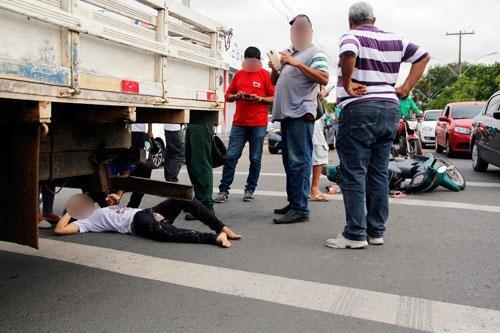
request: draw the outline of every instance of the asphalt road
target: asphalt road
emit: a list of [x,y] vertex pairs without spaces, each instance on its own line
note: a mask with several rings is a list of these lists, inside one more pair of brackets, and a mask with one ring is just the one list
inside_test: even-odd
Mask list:
[[[361,250],[335,250],[324,247],[324,241],[341,231],[345,216],[340,194],[327,203],[311,203],[311,223],[278,227],[272,224],[272,209],[285,205],[283,169],[280,156],[265,153],[257,200],[251,203],[242,203],[240,192],[244,187],[248,161],[245,154],[240,162],[229,202],[215,207],[217,215],[227,224],[242,233],[243,239],[233,243],[233,248],[225,250],[214,246],[162,243],[110,233],[55,237],[50,229],[41,231],[42,247],[40,251],[31,251],[23,247],[0,244],[0,332],[46,332],[80,331],[117,332],[131,331],[248,332],[405,332],[416,330],[439,331],[500,332],[500,169],[494,168],[485,173],[475,173],[468,158],[452,159],[470,184],[464,192],[454,193],[443,190],[392,200],[385,245]],[[61,212],[65,199],[75,191],[64,189],[56,198],[55,210]],[[205,230],[199,223],[178,219],[177,226]],[[143,199],[143,207],[152,206],[161,199],[148,196]],[[214,178],[217,187],[221,169],[216,169]],[[153,178],[162,179],[162,170],[156,170]],[[187,174],[182,172],[182,181],[187,182]],[[336,161],[336,154],[331,151],[331,160]],[[322,178],[322,187],[329,184]]]

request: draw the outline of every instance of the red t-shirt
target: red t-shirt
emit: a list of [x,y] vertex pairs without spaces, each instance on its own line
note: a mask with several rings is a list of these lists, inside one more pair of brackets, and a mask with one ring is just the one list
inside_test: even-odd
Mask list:
[[[225,94],[235,94],[240,91],[246,94],[254,94],[261,97],[268,97],[274,95],[274,86],[271,82],[270,73],[263,69],[256,72],[248,72],[244,70],[240,70],[236,72]],[[266,104],[259,102],[253,102],[241,99],[236,100],[236,110],[233,121],[233,125],[244,126],[251,126],[255,127],[260,126],[267,126],[268,122],[268,107]]]

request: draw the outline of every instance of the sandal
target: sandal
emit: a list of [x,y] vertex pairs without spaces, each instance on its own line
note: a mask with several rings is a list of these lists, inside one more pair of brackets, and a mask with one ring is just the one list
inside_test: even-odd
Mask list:
[[406,194],[402,191],[393,191],[395,192],[391,192],[391,196],[394,198],[402,198],[406,196]]
[[330,201],[330,200],[326,195],[322,194],[317,194],[319,195],[311,196],[310,199],[311,201],[326,202]]

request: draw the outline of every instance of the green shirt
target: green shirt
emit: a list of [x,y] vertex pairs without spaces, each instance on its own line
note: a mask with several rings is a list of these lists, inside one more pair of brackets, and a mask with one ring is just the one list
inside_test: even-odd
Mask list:
[[408,119],[411,118],[411,111],[413,111],[416,115],[420,115],[421,112],[413,100],[409,97],[406,98],[401,100],[400,101],[400,109],[402,118]]

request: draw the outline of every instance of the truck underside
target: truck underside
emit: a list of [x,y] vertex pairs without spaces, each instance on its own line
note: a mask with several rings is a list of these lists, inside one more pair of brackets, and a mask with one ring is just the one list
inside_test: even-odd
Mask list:
[[[0,190],[0,240],[16,242],[38,248],[39,185],[45,181],[51,181],[59,186],[72,187],[104,192],[119,190],[131,191],[189,200],[193,195],[193,187],[132,177],[110,177],[106,166],[111,163],[135,163],[146,158],[144,150],[130,148],[131,138],[130,123],[194,123],[217,124],[222,105],[219,78],[225,65],[220,61],[220,27],[214,22],[182,6],[174,5],[164,1],[136,1],[135,5],[115,0],[102,1],[94,0],[42,0],[14,1],[0,0],[0,19],[8,24],[1,28],[0,47],[8,46],[10,33],[18,34],[17,39],[22,41],[24,33],[27,37],[21,49],[0,54],[0,139],[5,160],[0,163],[0,171],[3,178]],[[34,39],[38,51],[32,52],[33,34],[38,28],[39,34]]]

